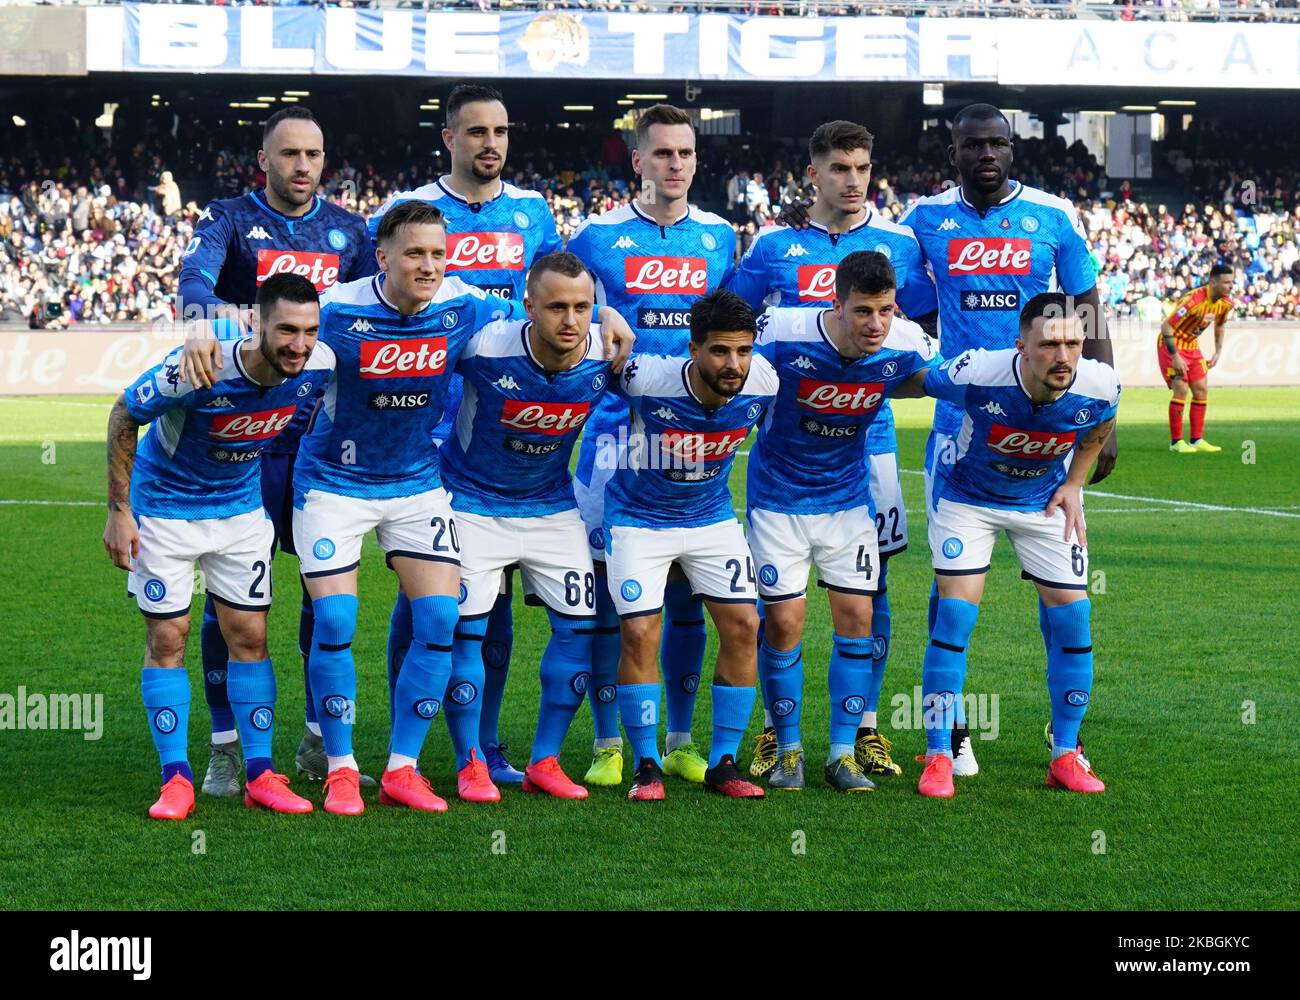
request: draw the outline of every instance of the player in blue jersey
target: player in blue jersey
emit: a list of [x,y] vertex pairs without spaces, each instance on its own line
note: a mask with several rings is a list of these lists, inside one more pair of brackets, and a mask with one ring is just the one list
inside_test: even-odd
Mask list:
[[[508,154],[509,117],[500,92],[491,87],[471,84],[455,86],[446,101],[447,120],[441,136],[450,156],[450,172],[429,185],[395,195],[367,223],[374,234],[385,210],[397,202],[414,198],[432,202],[442,211],[448,229],[447,273],[482,291],[519,301],[524,298],[526,274],[536,259],[563,248],[552,213],[541,193],[521,189],[500,179]],[[487,675],[475,688],[474,703],[464,704],[454,699],[445,708],[449,728],[456,728],[458,718],[477,716],[482,731],[471,742],[481,743],[493,782],[519,784],[524,776],[509,761],[499,735],[498,723],[513,641],[510,574],[505,573],[501,592],[490,614],[482,646]],[[391,621],[388,656],[390,676],[394,678],[411,637],[410,603],[399,593]],[[433,436],[439,445],[450,437],[462,393],[461,375],[454,372],[449,383],[445,415]],[[464,692],[470,691],[454,675],[450,688]]]
[[810,564],[817,567],[819,584],[828,590],[834,640],[828,672],[830,699],[830,749],[823,775],[832,788],[851,793],[875,789],[855,753],[855,737],[866,704],[874,712],[883,677],[883,657],[876,655],[872,604],[880,593],[884,567],[878,551],[875,504],[863,485],[870,476],[864,443],[888,396],[919,396],[936,354],[932,339],[916,324],[895,316],[895,274],[886,256],[873,251],[856,251],[838,262],[834,305],[829,309],[774,308],[761,317],[755,351],[774,366],[781,382],[777,400],[762,425],[748,465],[748,536],[765,610],[765,628],[757,656],[762,688],[776,731],[778,758],[768,783],[774,788],[796,790],[805,787],[800,725],[803,685],[802,641],[806,612],[805,595]]
[[[687,359],[691,308],[702,296],[721,287],[734,269],[735,234],[730,222],[690,206],[688,196],[696,168],[696,139],[689,114],[668,105],[654,105],[638,117],[632,164],[641,179],[641,189],[632,205],[589,218],[570,240],[568,249],[582,259],[597,278],[597,301],[615,307],[636,331],[639,351]],[[661,655],[667,688],[668,728],[664,771],[698,783],[708,766],[691,737],[690,729],[706,641],[703,609],[680,568],[672,570],[665,594],[666,619]],[[622,781],[622,746],[614,703],[601,698],[615,683],[619,653],[619,625],[604,585],[598,588],[598,620],[590,690],[595,733],[594,759],[585,779],[589,784],[616,785]],[[617,442],[619,428],[627,425],[627,407],[610,395],[594,409],[581,445],[576,476],[576,490],[598,576],[604,576],[603,511],[604,485],[618,457],[599,455],[597,441]]]
[[356,709],[356,672],[350,649],[357,618],[357,571],[363,537],[373,528],[411,603],[415,634],[395,686],[389,759],[380,784],[380,802],[434,812],[447,808],[415,767],[430,722],[439,710],[451,668],[452,633],[456,623],[460,547],[449,498],[441,483],[437,451],[428,442],[441,413],[447,377],[472,333],[513,309],[509,301],[472,295],[457,279],[442,279],[446,244],[440,211],[426,203],[412,200],[389,210],[377,234],[380,275],[334,287],[323,297],[320,338],[336,353],[337,365],[312,428],[303,439],[294,475],[294,535],[316,618],[309,665],[328,763],[325,810],[352,816],[364,811],[351,735]]
[[531,760],[525,771],[523,790],[572,799],[587,798],[587,790],[568,779],[557,760],[563,739],[588,687],[595,622],[595,576],[574,494],[568,460],[591,410],[612,377],[598,327],[593,326],[594,286],[587,268],[572,254],[557,253],[542,257],[529,269],[525,321],[497,324],[475,334],[457,366],[466,384],[453,435],[440,450],[444,481],[452,492],[463,552],[460,616],[453,652],[454,668],[447,703],[467,706],[468,725],[451,725],[460,772],[457,791],[467,801],[497,801],[500,795],[477,754],[478,702],[473,693],[484,684],[483,642],[489,614],[506,570],[518,564],[531,600],[545,606],[552,634],[540,661],[541,698]]
[[1081,489],[1114,424],[1121,389],[1113,369],[1105,363],[1080,357],[1087,336],[1066,294],[1041,293],[1029,299],[1020,313],[1017,346],[1002,350],[970,349],[946,361],[927,376],[925,391],[959,410],[961,419],[953,460],[937,465],[930,491],[928,532],[939,597],[925,655],[922,681],[928,756],[918,788],[923,796],[952,797],[952,727],[966,672],[966,651],[977,617],[994,542],[1000,532],[1006,531],[1026,577],[1036,585],[1043,616],[1054,741],[1047,784],[1080,792],[1105,791],[1078,748],[1078,730],[1091,697],[1093,658],[1087,576],[1088,552]]
[[[279,110],[267,120],[257,161],[267,177],[266,188],[236,198],[213,201],[202,211],[192,239],[182,255],[180,285],[183,317],[220,318],[221,335],[238,336],[260,287],[271,276],[288,273],[304,276],[321,292],[339,281],[349,281],[371,274],[376,266],[363,219],[315,195],[324,165],[324,138],[310,110],[300,105]],[[202,638],[205,695],[212,719],[212,746],[202,791],[216,796],[239,793],[240,748],[228,698],[225,666],[227,652],[211,598],[205,604]],[[294,555],[291,525],[291,486],[293,459],[314,407],[301,406],[291,424],[263,451],[261,478],[264,504],[272,518],[279,547]],[[296,756],[298,772],[320,781],[325,776],[321,739],[308,690],[306,729]],[[220,348],[208,337],[191,340],[181,368],[194,385],[210,385]],[[310,604],[304,588],[300,614],[299,641],[305,686],[312,624]]]
[[603,528],[608,587],[620,619],[622,641],[617,697],[622,722],[632,744],[637,774],[628,795],[634,802],[664,799],[663,771],[658,746],[660,690],[658,664],[666,586],[671,565],[679,564],[693,593],[701,595],[720,637],[713,677],[713,734],[704,785],[728,797],[761,797],[764,790],[742,778],[734,759],[754,704],[758,621],[753,561],[732,504],[727,480],[737,452],[778,393],[777,374],[765,358],[752,354],[756,326],[752,309],[733,293],[718,290],[691,307],[690,358],[635,354],[613,389],[632,411],[631,428],[618,430],[622,441],[600,441],[602,456],[614,456],[619,463],[606,488]]
[[[934,285],[925,267],[915,235],[907,228],[884,219],[868,204],[874,137],[863,126],[843,120],[818,125],[811,136],[806,174],[817,194],[799,228],[780,226],[761,229],[728,285],[757,309],[762,302],[791,307],[825,308],[834,300],[836,265],[852,252],[867,250],[882,254],[890,260],[895,276],[897,308],[931,334],[935,329],[937,302]],[[868,487],[875,510],[880,566],[877,595],[873,603],[873,652],[872,679],[854,746],[858,764],[869,773],[898,774],[902,770],[892,761],[890,742],[877,731],[877,706],[892,639],[892,614],[887,591],[888,559],[907,548],[907,520],[902,495],[892,411],[886,399],[864,433],[869,465]],[[749,771],[757,777],[767,773],[777,762],[777,738],[770,711],[765,707],[765,726],[756,743]]]
[[[266,618],[271,599],[272,523],[261,502],[259,456],[314,398],[315,387],[327,380],[335,358],[328,347],[316,345],[320,311],[315,288],[303,277],[279,274],[263,283],[252,320],[255,336],[225,343],[213,385],[201,388],[182,376],[179,348],[136,380],[115,403],[109,419],[109,512],[102,542],[116,566],[129,571],[128,586],[146,620],[147,637],[141,683],[151,734],[162,763],[163,785],[150,817],[182,820],[194,810],[193,776],[187,757],[189,681],[184,666],[196,561],[202,569],[229,651],[226,664],[232,708],[245,753],[245,804],[290,813],[312,812],[311,803],[290,791],[287,776],[275,772],[271,761],[276,685],[266,641]],[[139,427],[150,425],[137,447]]]
[[[913,228],[938,289],[942,354],[950,358],[970,348],[1010,349],[1017,339],[1019,310],[1035,295],[1048,290],[1064,291],[1084,327],[1084,357],[1112,363],[1112,350],[1082,224],[1072,203],[1011,179],[1013,148],[1011,126],[1003,114],[993,106],[977,104],[960,109],[953,119],[949,157],[961,184],[916,202],[899,221]],[[959,409],[942,400],[936,403],[933,430],[926,447],[927,491],[937,463],[952,462],[961,415]],[[959,776],[978,772],[962,710],[958,705],[957,757],[954,772]],[[1101,482],[1114,466],[1117,444],[1113,433],[1104,444],[1092,482]],[[1045,643],[1048,635],[1046,608],[1039,609]],[[931,595],[931,618],[938,599],[936,590]]]

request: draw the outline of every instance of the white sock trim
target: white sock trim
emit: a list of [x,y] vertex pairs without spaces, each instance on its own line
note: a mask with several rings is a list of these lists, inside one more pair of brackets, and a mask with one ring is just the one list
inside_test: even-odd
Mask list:
[[355,770],[359,770],[355,757],[351,754],[344,756],[331,756],[327,755],[327,768],[330,773],[341,768],[350,768]]
[[233,729],[217,732],[212,732],[211,743],[221,745],[232,743],[238,741],[238,731]]

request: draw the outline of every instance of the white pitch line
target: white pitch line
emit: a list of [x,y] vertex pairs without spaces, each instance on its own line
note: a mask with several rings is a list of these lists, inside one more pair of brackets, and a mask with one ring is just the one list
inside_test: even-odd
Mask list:
[[53,405],[103,409],[112,407],[113,403],[95,403],[67,400],[33,399],[17,397],[0,397],[0,402],[46,406]]
[[0,499],[0,505],[7,506],[23,506],[27,505],[42,506],[93,507],[101,506],[103,502],[95,501],[48,500]]
[[[1193,511],[1210,511],[1255,514],[1285,518],[1300,518],[1300,513],[1289,512],[1284,509],[1271,509],[1252,507],[1240,507],[1225,505],[1208,504],[1190,501],[1120,494],[1088,489],[1084,491],[1087,496],[1099,497],[1163,505],[1182,508],[1182,512]],[[924,476],[924,472],[919,470],[901,469],[902,473]]]

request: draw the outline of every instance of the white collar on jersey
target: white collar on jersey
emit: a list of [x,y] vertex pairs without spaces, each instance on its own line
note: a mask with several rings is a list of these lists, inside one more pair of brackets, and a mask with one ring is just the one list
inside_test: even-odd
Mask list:
[[480,202],[472,202],[452,188],[450,182],[450,175],[443,175],[436,180],[436,185],[448,196],[454,200],[466,205],[485,204],[496,200],[504,194],[505,186],[503,180],[497,179],[498,190],[493,196]]
[[[1022,185],[1019,181],[1011,180],[1012,187],[1008,195],[993,205],[990,205],[989,208],[1002,206],[1007,204],[1020,195],[1022,189]],[[965,197],[964,190],[958,185],[959,198],[964,205],[974,211],[978,211]]]
[[[644,212],[636,201],[632,201],[631,206],[634,214],[647,223],[656,226],[661,226],[665,225],[658,222]],[[675,225],[683,221],[689,217],[691,209],[688,204],[685,212],[679,217],[666,225],[671,226]]]
[[589,327],[583,358],[568,369],[561,369],[553,372],[546,369],[536,356],[533,350],[529,333],[533,325],[531,320],[524,323],[520,331],[520,335],[525,355],[532,364],[548,378],[576,368],[584,360],[591,349],[592,343],[592,335]]
[[847,235],[871,224],[875,216],[874,208],[869,205],[865,205],[865,214],[863,220],[848,229],[841,232],[832,234],[826,226],[810,219],[809,222],[809,227],[821,231],[829,236],[840,237]]

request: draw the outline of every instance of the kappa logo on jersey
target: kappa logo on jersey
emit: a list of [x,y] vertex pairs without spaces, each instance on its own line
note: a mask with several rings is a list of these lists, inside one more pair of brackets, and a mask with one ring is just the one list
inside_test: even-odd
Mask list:
[[677,419],[676,415],[672,409],[666,406],[661,406],[652,411],[652,415],[666,421],[672,421]]
[[996,401],[990,401],[986,404],[978,409],[982,411],[995,416],[1006,416],[1005,412]]
[[227,396],[219,396],[210,402],[209,405],[212,408],[230,408],[234,406],[234,404]]
[[277,274],[291,273],[305,277],[312,282],[318,292],[324,291],[336,283],[340,272],[340,260],[336,254],[305,251],[262,249],[257,251],[257,266],[256,281],[259,286],[268,278]]
[[937,231],[951,231],[959,228],[959,224],[951,218],[945,218],[937,227]]
[[1033,242],[1026,238],[968,238],[948,240],[948,273],[987,275],[1030,275]]
[[563,435],[580,429],[589,415],[590,402],[531,402],[511,399],[504,401],[499,422],[517,431],[553,435]]
[[734,455],[748,437],[749,431],[748,427],[730,430],[709,432],[687,432],[667,431],[660,435],[661,449],[663,453],[684,462],[696,463],[724,459]]
[[795,367],[808,371],[815,370],[816,366],[814,362],[806,356],[800,354],[791,364]]
[[510,374],[507,373],[497,380],[490,384],[504,391],[511,390],[519,390],[520,387]]
[[220,440],[233,442],[266,440],[277,435],[288,426],[297,408],[296,404],[286,407],[249,413],[232,414],[215,418],[209,429],[209,436]]
[[836,265],[800,265],[797,269],[798,298],[801,302],[834,300]]
[[707,260],[697,257],[628,257],[624,259],[626,291],[630,294],[645,294],[664,293],[684,295],[704,295],[707,290]]
[[990,449],[1004,455],[1050,461],[1061,458],[1070,452],[1074,445],[1076,432],[1057,432],[1029,431],[994,423],[990,429],[987,442]]
[[630,236],[622,235],[611,245],[610,249],[620,249],[624,250],[631,249],[639,249],[639,246]]
[[359,375],[363,378],[432,377],[442,373],[446,367],[447,351],[447,341],[445,337],[432,337],[401,340],[378,340],[361,342]]
[[1020,296],[1018,291],[1013,289],[970,291],[963,293],[960,299],[962,311],[1007,311],[1020,309]]
[[446,270],[524,270],[524,249],[523,237],[518,232],[467,232],[447,235],[448,244]]
[[255,226],[245,236],[246,239],[269,240],[271,237],[262,226]]
[[363,318],[358,318],[349,328],[349,332],[363,332],[361,333],[373,332],[374,328],[372,324],[367,320]]
[[196,225],[205,221],[212,221],[214,217],[211,211],[210,207],[205,206],[199,213],[196,221]]
[[806,256],[810,253],[798,243],[794,243],[785,251],[784,258],[790,258]]
[[801,378],[795,401],[802,407],[826,413],[850,415],[870,413],[878,409],[884,397],[884,383],[848,383],[822,382]]

